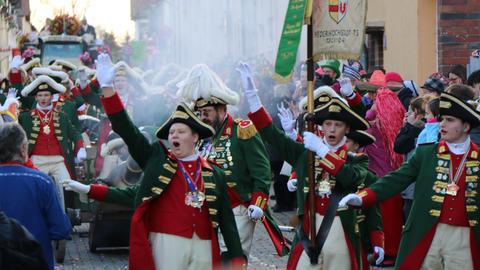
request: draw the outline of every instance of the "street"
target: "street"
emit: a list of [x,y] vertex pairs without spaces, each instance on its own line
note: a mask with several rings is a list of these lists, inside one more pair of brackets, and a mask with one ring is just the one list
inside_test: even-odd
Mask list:
[[[56,270],[111,270],[128,269],[128,249],[106,249],[100,250],[95,253],[90,252],[88,246],[88,223],[83,223],[82,226],[76,226],[72,237],[72,241],[67,241],[67,250],[64,263],[57,265]],[[250,257],[249,269],[258,270],[284,269],[286,265],[288,256],[278,257],[266,231],[263,226],[259,223],[256,227],[252,249]],[[290,217],[295,212],[285,212],[281,213],[273,213],[274,218],[276,219],[279,225],[287,225]],[[293,239],[293,233],[287,233],[286,235],[289,239]]]

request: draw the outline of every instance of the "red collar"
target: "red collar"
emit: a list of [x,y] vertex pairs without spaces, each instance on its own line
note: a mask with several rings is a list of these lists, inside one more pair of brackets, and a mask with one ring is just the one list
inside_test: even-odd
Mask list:
[[[478,159],[478,154],[479,150],[477,145],[471,141],[470,145],[470,149],[468,155],[469,159]],[[437,149],[439,154],[445,154],[450,153],[447,143],[443,140],[442,140],[438,143],[438,147]]]
[[230,136],[232,135],[233,123],[233,119],[231,115],[227,113],[227,117],[225,121],[226,121],[225,126],[223,130],[222,136]]
[[348,148],[346,144],[344,144],[344,145],[337,149],[338,150],[334,153],[336,154],[342,158],[342,159],[346,159],[347,154],[348,152]]

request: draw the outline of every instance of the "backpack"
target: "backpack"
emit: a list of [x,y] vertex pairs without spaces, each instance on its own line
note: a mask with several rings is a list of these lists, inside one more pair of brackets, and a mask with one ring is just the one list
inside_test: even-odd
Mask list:
[[17,221],[14,219],[9,218],[2,212],[0,212],[0,269],[5,270],[15,269],[16,270],[49,270],[48,266],[43,256],[41,245],[29,231]]

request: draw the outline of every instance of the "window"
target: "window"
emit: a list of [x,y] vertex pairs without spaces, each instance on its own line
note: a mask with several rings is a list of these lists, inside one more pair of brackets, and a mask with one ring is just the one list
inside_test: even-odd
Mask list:
[[383,62],[384,40],[384,27],[367,27],[366,32],[365,41],[366,49],[365,47],[366,57],[366,67],[365,67],[368,72],[372,72],[375,68],[383,68],[384,60]]

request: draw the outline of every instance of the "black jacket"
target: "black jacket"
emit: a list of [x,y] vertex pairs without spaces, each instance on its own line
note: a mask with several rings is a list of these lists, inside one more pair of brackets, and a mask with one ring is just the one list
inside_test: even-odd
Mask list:
[[395,140],[394,145],[394,150],[396,153],[403,154],[407,154],[414,149],[415,149],[416,144],[416,140],[418,136],[423,129],[423,126],[417,125],[413,125],[407,122],[401,129]]
[[407,109],[407,112],[409,107],[412,97],[413,99],[413,95],[410,89],[409,89],[405,87],[401,89],[400,89],[398,94],[397,96],[403,105],[406,111]]

